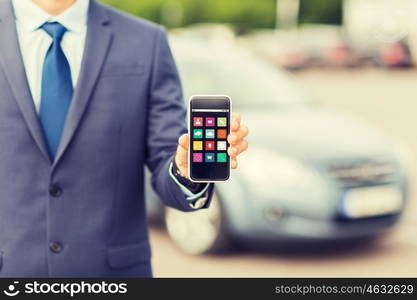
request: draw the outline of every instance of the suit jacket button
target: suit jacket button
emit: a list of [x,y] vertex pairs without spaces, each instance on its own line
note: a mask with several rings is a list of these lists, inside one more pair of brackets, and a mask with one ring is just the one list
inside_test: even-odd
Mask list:
[[54,184],[52,184],[49,188],[49,192],[52,197],[60,197],[62,194],[62,190],[58,185]]
[[63,245],[61,243],[57,242],[50,242],[49,245],[50,250],[55,253],[60,253],[63,249]]

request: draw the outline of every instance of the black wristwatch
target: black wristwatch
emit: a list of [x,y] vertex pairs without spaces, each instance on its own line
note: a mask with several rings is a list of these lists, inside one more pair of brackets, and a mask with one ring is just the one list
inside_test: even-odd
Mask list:
[[172,161],[172,168],[173,174],[180,184],[181,184],[189,190],[194,194],[198,194],[200,192],[205,188],[205,184],[197,183],[195,183],[186,178],[182,176],[180,171],[175,161],[175,157]]

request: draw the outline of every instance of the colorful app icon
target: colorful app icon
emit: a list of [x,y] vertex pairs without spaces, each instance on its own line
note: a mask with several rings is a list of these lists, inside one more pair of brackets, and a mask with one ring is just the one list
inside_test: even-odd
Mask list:
[[201,141],[194,141],[193,144],[193,150],[198,151],[204,150],[203,149],[203,142]]
[[215,162],[215,154],[213,153],[205,153],[205,162],[208,163]]
[[193,123],[195,127],[202,127],[203,125],[203,118],[201,117],[194,117],[193,119]]
[[219,117],[218,119],[217,117],[217,126],[220,127],[226,127],[227,125],[227,118],[223,117]]
[[226,139],[227,137],[227,130],[225,129],[221,129],[217,130],[217,138],[220,139]]
[[211,117],[207,117],[206,120],[206,127],[214,127],[215,125],[215,118]]
[[196,139],[202,139],[203,137],[203,130],[201,129],[194,129],[193,132],[193,138]]
[[217,153],[217,162],[222,163],[226,163],[227,161],[227,157],[226,153]]
[[220,151],[226,151],[227,149],[227,142],[225,141],[218,141],[217,144],[217,150]]
[[205,150],[208,151],[214,151],[215,149],[215,142],[213,141],[206,141],[205,144]]
[[193,153],[193,162],[199,163],[203,162],[203,154],[201,153]]
[[206,139],[214,139],[215,137],[215,130],[213,129],[206,129],[205,131],[205,135]]

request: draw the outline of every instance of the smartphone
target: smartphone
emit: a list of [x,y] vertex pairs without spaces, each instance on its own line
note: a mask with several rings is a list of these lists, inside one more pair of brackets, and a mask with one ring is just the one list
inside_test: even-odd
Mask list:
[[192,182],[210,182],[227,181],[230,176],[230,166],[231,168],[230,158],[227,152],[229,145],[227,141],[227,137],[230,132],[231,113],[232,105],[230,97],[222,95],[195,95],[190,98],[189,105],[189,114],[188,123],[190,137],[189,154],[189,177]]

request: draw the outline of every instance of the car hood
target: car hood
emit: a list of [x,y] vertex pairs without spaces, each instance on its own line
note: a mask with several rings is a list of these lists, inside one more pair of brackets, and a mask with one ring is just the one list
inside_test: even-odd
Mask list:
[[345,113],[314,107],[315,108],[290,109],[286,111],[249,111],[241,113],[251,133],[249,138],[251,145],[261,147],[308,161],[317,161],[344,158],[358,158],[392,154],[394,145],[393,141],[366,122]]

